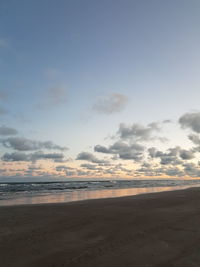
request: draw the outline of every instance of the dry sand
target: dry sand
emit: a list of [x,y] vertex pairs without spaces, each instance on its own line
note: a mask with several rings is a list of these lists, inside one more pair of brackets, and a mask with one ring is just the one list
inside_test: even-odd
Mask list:
[[103,267],[112,266],[116,267],[133,266],[165,266],[188,267],[200,266],[200,188],[195,188],[179,191],[158,193],[111,199],[103,199],[61,204],[56,204],[4,207],[0,207],[0,267],[55,267],[72,266]]

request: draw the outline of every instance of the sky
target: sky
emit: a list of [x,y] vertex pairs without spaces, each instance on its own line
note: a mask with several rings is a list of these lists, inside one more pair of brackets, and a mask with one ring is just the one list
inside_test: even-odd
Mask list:
[[196,0],[72,0],[0,0],[0,177],[17,179],[22,178],[83,178],[195,178],[200,177],[200,74],[200,1]]

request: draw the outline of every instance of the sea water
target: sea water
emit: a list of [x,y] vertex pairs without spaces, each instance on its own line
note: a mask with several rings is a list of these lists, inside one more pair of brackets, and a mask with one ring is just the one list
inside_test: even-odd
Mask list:
[[9,205],[34,204],[47,203],[69,202],[74,201],[90,199],[116,197],[140,194],[145,193],[158,192],[172,190],[182,189],[196,186],[200,186],[200,180],[198,179],[185,180],[177,179],[144,179],[124,180],[109,180],[65,181],[34,182],[8,182],[0,183],[0,206]]

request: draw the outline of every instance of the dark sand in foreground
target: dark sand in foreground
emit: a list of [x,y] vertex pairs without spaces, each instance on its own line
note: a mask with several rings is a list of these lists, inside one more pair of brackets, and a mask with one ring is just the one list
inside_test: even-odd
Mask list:
[[119,267],[130,266],[165,266],[188,267],[200,266],[200,188],[158,193],[111,199],[103,199],[61,204],[56,204],[25,206],[0,207],[0,267],[46,267],[81,266],[93,267],[100,266],[104,267],[109,266]]

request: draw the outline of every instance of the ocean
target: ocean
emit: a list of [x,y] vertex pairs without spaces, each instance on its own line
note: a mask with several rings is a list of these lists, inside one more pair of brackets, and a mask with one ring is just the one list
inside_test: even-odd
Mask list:
[[200,180],[198,179],[185,180],[175,179],[135,179],[133,180],[108,180],[66,181],[32,182],[6,182],[0,183],[0,206],[11,205],[37,204],[46,203],[50,203],[67,202],[90,199],[116,197],[140,194],[173,190],[184,189],[184,188],[200,186]]

